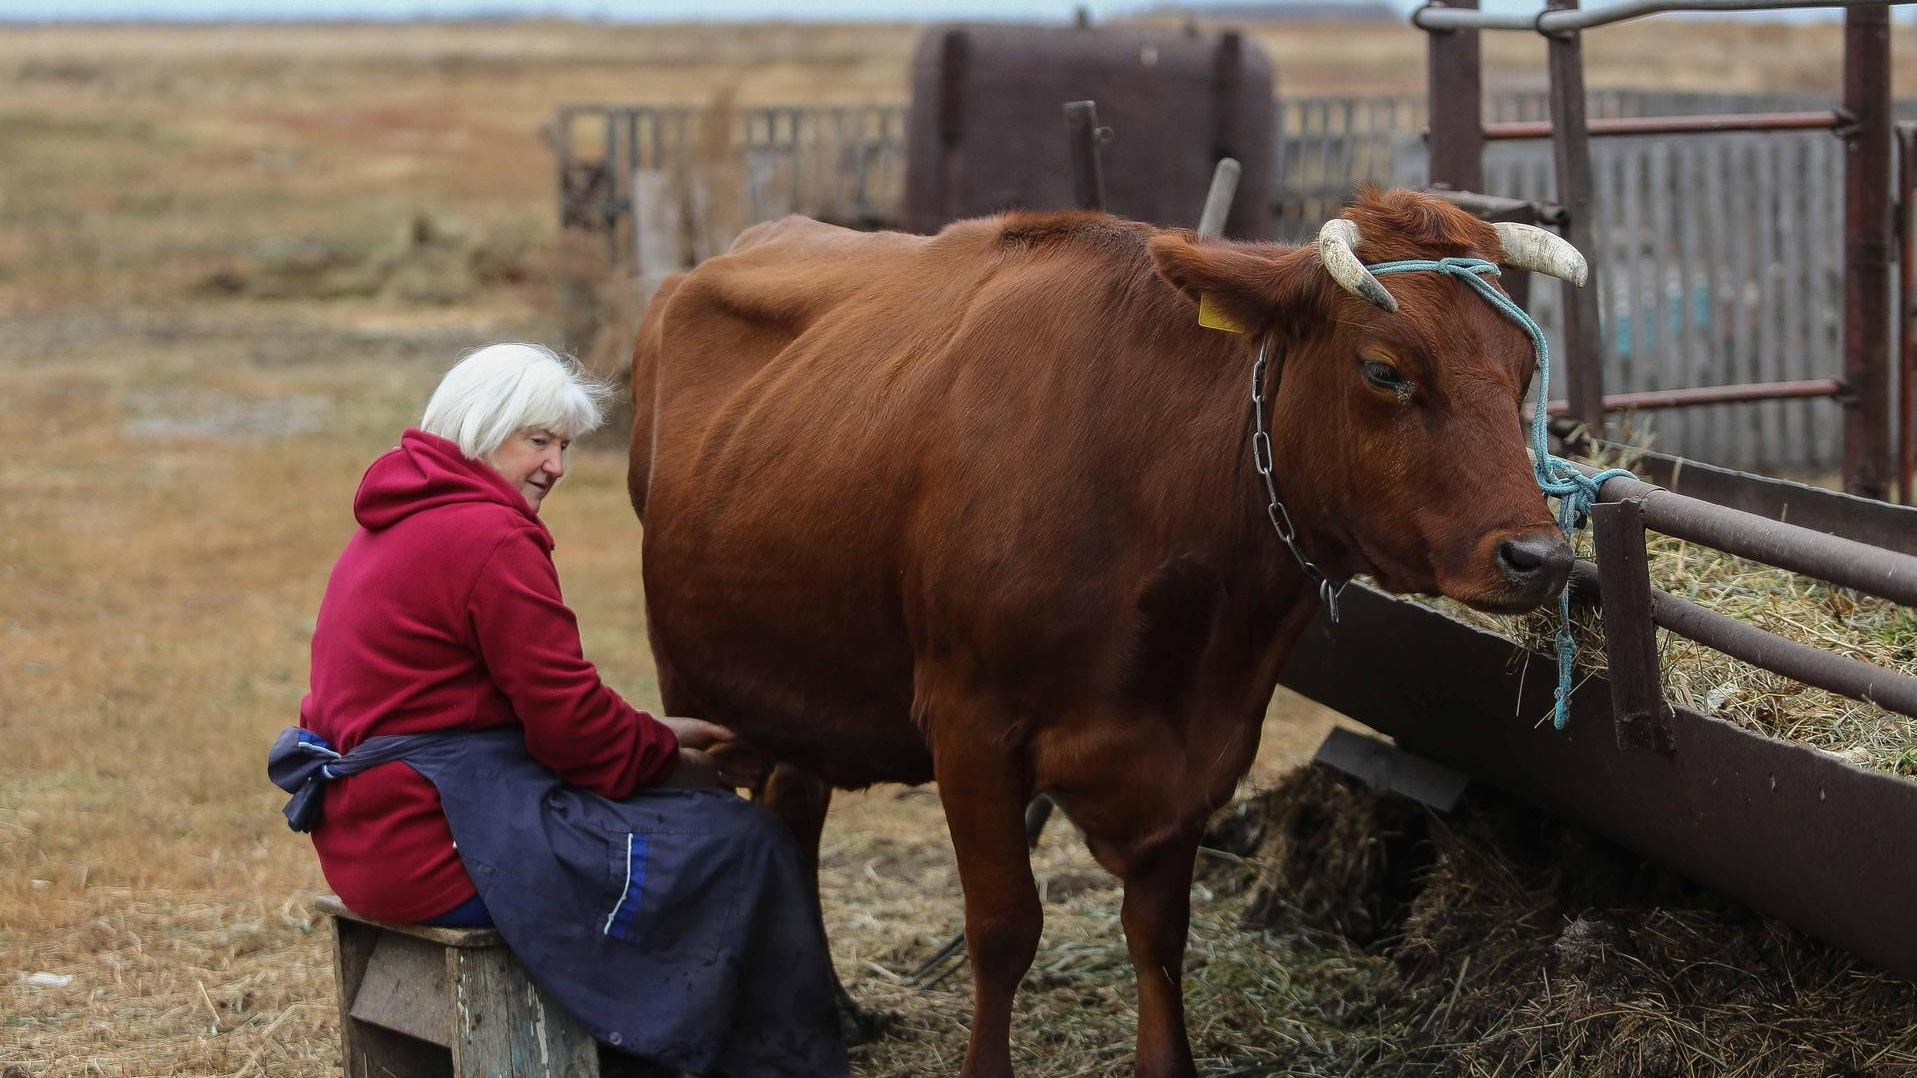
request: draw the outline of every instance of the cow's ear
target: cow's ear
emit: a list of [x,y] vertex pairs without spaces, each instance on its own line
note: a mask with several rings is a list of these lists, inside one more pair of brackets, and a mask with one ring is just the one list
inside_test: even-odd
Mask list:
[[1223,323],[1246,332],[1265,333],[1277,324],[1317,315],[1326,301],[1325,285],[1331,281],[1318,262],[1315,246],[1285,247],[1269,244],[1238,244],[1222,241],[1202,242],[1187,230],[1168,230],[1151,237],[1149,248],[1157,273],[1205,313],[1207,324]]

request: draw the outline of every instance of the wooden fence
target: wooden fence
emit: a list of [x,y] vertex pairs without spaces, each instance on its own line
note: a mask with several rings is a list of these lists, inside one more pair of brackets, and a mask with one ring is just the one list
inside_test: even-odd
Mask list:
[[684,268],[725,249],[744,226],[796,212],[860,227],[897,222],[903,201],[905,108],[901,106],[779,107],[727,110],[642,106],[577,106],[562,109],[552,136],[559,158],[562,218],[578,220],[606,233],[618,260],[649,276]]

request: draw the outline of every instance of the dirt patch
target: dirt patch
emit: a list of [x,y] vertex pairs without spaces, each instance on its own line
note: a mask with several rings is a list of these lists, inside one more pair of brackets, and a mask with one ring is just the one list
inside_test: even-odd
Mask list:
[[204,294],[272,299],[376,298],[391,302],[442,305],[470,302],[489,289],[525,283],[533,276],[535,240],[530,230],[499,226],[485,227],[420,212],[382,244],[374,245],[339,236],[273,237],[255,246],[248,254],[204,276],[197,287]]
[[209,389],[189,388],[132,394],[124,403],[139,414],[125,425],[128,433],[145,437],[210,437],[230,443],[245,443],[314,432],[323,429],[333,403],[325,398],[307,395],[294,395],[248,400]]

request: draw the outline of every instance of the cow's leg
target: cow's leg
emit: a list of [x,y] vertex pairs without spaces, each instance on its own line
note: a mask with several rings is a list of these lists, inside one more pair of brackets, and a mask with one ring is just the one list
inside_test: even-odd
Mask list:
[[1158,844],[1134,864],[1124,878],[1125,889],[1121,918],[1137,979],[1139,1002],[1135,1072],[1138,1078],[1192,1078],[1196,1075],[1186,1031],[1182,992],[1182,964],[1187,941],[1190,904],[1189,896],[1200,829],[1192,828]]
[[1035,956],[1042,926],[1042,911],[1026,845],[1023,813],[1031,793],[1020,762],[993,738],[979,736],[975,728],[936,744],[935,773],[955,852],[964,899],[966,944],[974,974],[974,1012],[961,1078],[1010,1078],[1010,1020],[1016,988]]
[[762,805],[787,824],[797,841],[815,903],[818,890],[819,853],[824,822],[829,809],[832,792],[830,786],[807,771],[790,764],[778,764],[769,773],[758,797]]
[[[781,819],[792,832],[798,845],[807,880],[811,900],[822,921],[822,901],[818,882],[819,856],[823,827],[829,809],[832,791],[829,785],[806,770],[789,764],[779,764],[773,768],[755,795],[761,805]],[[881,1035],[889,1022],[887,1015],[860,1007],[833,968],[833,989],[844,1033],[849,1044],[862,1044]]]

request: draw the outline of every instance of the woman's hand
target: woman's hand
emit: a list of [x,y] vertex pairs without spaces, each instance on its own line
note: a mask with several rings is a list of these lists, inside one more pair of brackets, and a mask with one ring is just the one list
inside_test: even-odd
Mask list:
[[666,788],[687,789],[702,789],[715,788],[720,785],[718,763],[708,754],[699,750],[681,747],[672,771],[661,785]]
[[700,719],[666,717],[658,720],[674,730],[680,745],[679,757],[672,774],[663,785],[672,788],[756,788],[763,780],[768,768],[764,758],[741,743],[734,732],[723,726]]
[[719,745],[735,743],[738,737],[729,728],[702,719],[672,717],[662,717],[657,720],[673,730],[681,748],[707,751]]

